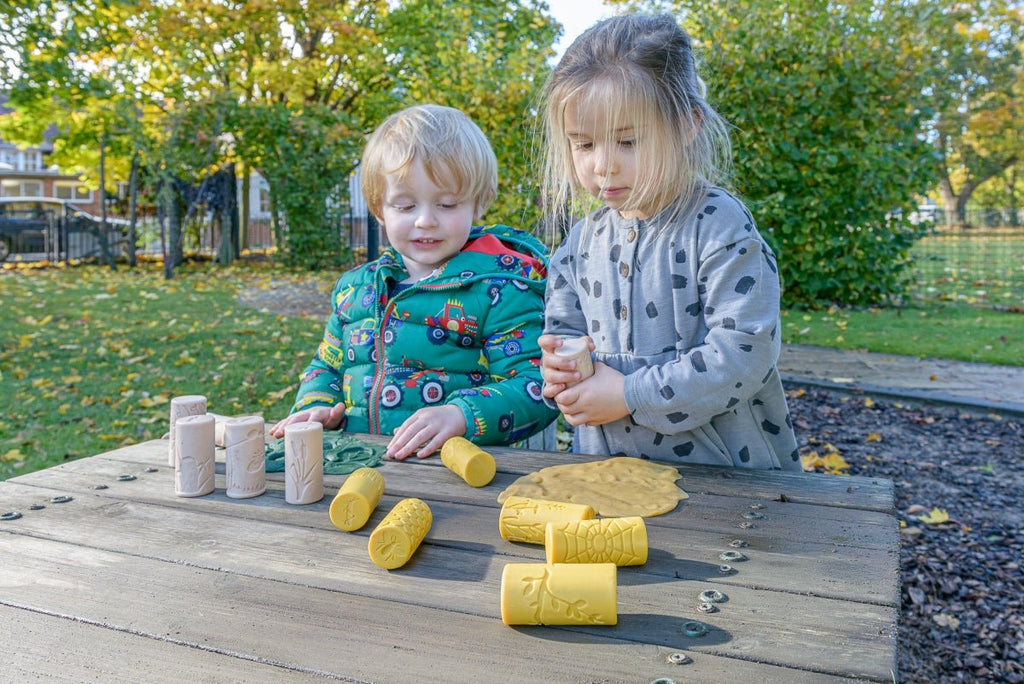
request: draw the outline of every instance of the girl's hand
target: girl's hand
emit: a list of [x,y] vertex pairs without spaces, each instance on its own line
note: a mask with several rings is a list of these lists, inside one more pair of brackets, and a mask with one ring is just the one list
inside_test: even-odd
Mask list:
[[596,426],[612,422],[630,415],[624,397],[624,387],[625,375],[601,362],[596,362],[594,375],[579,383],[571,386],[555,396],[554,400],[565,417],[567,423],[573,426],[583,425]]
[[321,422],[325,429],[336,429],[341,425],[344,417],[345,409],[344,404],[338,404],[332,407],[316,407],[297,412],[280,421],[270,429],[269,434],[276,438],[283,437],[286,425],[303,422]]
[[[552,399],[572,385],[580,381],[582,377],[576,368],[576,360],[556,354],[555,350],[563,344],[562,336],[546,334],[538,337],[538,343],[542,350],[540,370],[544,381],[542,393],[545,398]],[[595,347],[591,338],[584,336],[589,348],[592,352]]]
[[386,450],[386,457],[397,460],[403,460],[415,452],[417,457],[423,459],[438,451],[447,439],[454,436],[464,436],[467,428],[465,417],[461,409],[453,404],[419,409],[414,413],[395,430],[394,435]]

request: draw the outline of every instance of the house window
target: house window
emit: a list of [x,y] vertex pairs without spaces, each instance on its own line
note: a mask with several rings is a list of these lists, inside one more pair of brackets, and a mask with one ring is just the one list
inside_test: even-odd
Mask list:
[[258,190],[259,194],[259,212],[263,215],[269,215],[270,211],[270,201],[269,188],[261,184]]
[[39,197],[43,196],[43,186],[41,181],[33,180],[3,179],[0,183],[0,197]]
[[39,150],[25,150],[25,170],[29,172],[44,170],[45,168],[42,161],[42,154]]
[[54,193],[56,198],[76,202],[88,202],[92,200],[92,191],[80,183],[66,182],[58,182],[54,184]]

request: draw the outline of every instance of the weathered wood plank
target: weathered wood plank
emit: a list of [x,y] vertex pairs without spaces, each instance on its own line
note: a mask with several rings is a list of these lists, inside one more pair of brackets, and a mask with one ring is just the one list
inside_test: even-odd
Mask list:
[[[751,509],[749,498],[695,494],[673,514],[647,519],[652,551],[646,572],[688,579],[714,579],[733,586],[750,586],[795,593],[899,606],[898,551],[898,526],[892,516],[869,511],[790,503],[766,502],[761,509]],[[136,466],[137,481],[119,483],[116,476],[125,470],[124,461],[110,460],[106,454],[84,463],[79,461],[18,478],[16,482],[83,492],[98,482],[110,483],[100,494],[179,507],[333,530],[327,514],[330,499],[345,477],[329,477],[326,499],[310,507],[281,506],[283,477],[272,477],[267,495],[242,501],[225,497],[223,475],[219,475],[216,494],[196,499],[179,499],[173,496],[173,475],[166,466],[151,474]],[[505,542],[497,535],[498,506],[494,497],[503,488],[501,483],[480,489],[471,488],[445,469],[412,463],[387,463],[383,467],[388,493],[362,534],[368,533],[400,497],[415,496],[429,501],[435,512],[434,531],[427,543],[468,548],[489,547],[501,554],[544,559],[539,548]],[[731,564],[736,573],[725,577],[717,570],[723,562],[719,556],[735,538],[750,545],[740,550],[748,560]],[[886,574],[863,573],[863,567],[894,569]],[[764,515],[763,519],[745,520],[745,513]]]
[[[777,501],[783,496],[791,502],[876,511],[889,514],[893,512],[893,485],[889,480],[859,476],[842,477],[836,476],[700,466],[677,465],[682,477],[678,484],[689,493],[733,495],[739,490],[755,501]],[[599,456],[515,450],[502,447],[488,447],[488,451],[495,456],[500,474],[515,476],[501,480],[507,484],[518,477],[551,465],[601,460]],[[107,452],[104,456],[113,459],[166,467],[167,440],[153,440],[144,443]],[[387,444],[388,437],[359,434],[359,438],[376,444]],[[444,469],[438,458],[431,457],[419,463]],[[402,465],[391,461],[387,465]]]
[[[678,483],[692,498],[679,506],[683,510],[717,507],[723,510],[735,510],[737,514],[730,519],[719,511],[712,511],[708,517],[699,521],[702,530],[710,522],[720,521],[721,531],[742,530],[741,524],[749,523],[742,516],[753,506],[759,506],[766,516],[783,519],[788,515],[797,520],[814,520],[814,529],[802,529],[799,534],[803,537],[817,529],[825,529],[829,536],[828,543],[865,544],[875,534],[859,535],[858,528],[876,525],[889,529],[893,520],[889,513],[879,512],[873,515],[865,515],[863,510],[872,511],[867,507],[838,507],[823,503],[766,501],[756,493],[749,494],[743,486],[712,492],[688,487],[684,479]],[[428,496],[432,499],[497,506],[496,496],[517,478],[518,474],[499,471],[491,485],[480,489],[471,488],[433,459],[402,462],[387,461],[379,468],[388,483],[388,491],[400,496]],[[164,461],[166,444],[157,439],[146,444],[114,451],[95,457],[117,463],[124,462],[137,464],[132,467],[106,469],[97,475],[95,484],[112,484],[120,472],[141,475],[148,467],[171,473]],[[650,523],[685,527],[689,515],[653,517]],[[51,470],[74,469],[92,472],[94,462],[73,461]],[[325,486],[336,491],[344,481],[345,476],[329,476],[325,476]],[[270,473],[267,480],[283,483],[284,473]],[[801,507],[807,505],[821,506],[810,515]],[[894,538],[885,538],[881,544],[882,548],[889,548]],[[34,473],[15,479],[24,482],[38,474]],[[833,530],[832,521],[849,528]],[[218,472],[223,476],[223,464],[218,464]],[[224,488],[224,482],[219,478],[217,487]],[[125,462],[124,457],[131,454],[133,459]],[[736,490],[743,491],[742,496],[737,496]],[[835,480],[846,480],[850,478],[831,478]],[[701,506],[694,505],[699,498]],[[45,476],[50,470],[40,472]]]
[[[294,681],[304,671],[349,681],[540,682],[649,682],[662,676],[701,681],[782,681],[798,683],[851,681],[840,677],[690,651],[693,663],[681,666],[669,664],[665,658],[677,650],[616,639],[616,627],[589,632],[554,628],[509,628],[492,619],[455,612],[439,613],[429,608],[329,591],[324,589],[112,552],[76,543],[61,543],[15,534],[0,534],[0,565],[11,570],[3,575],[0,623],[30,638],[46,629],[48,635],[12,663],[12,671],[32,676],[51,674],[63,661],[91,653],[98,674],[122,666],[103,681],[179,681],[195,670],[210,667],[194,677],[194,681]],[[273,663],[267,677],[256,666]],[[67,671],[74,675],[77,667],[69,661]],[[131,652],[120,643],[132,640]]]
[[[479,506],[436,507],[437,527],[427,536],[430,541],[401,572],[388,573],[373,566],[366,554],[365,537],[325,530],[326,501],[311,506],[289,507],[291,525],[237,517],[249,511],[241,502],[226,500],[213,513],[213,494],[191,510],[171,495],[174,505],[148,504],[81,493],[72,502],[34,511],[5,528],[24,534],[130,554],[144,554],[155,559],[375,598],[498,619],[497,594],[503,560],[494,553],[495,546],[503,543],[494,531],[491,544],[461,541],[458,547],[436,537],[439,529],[471,529],[494,525],[495,510]],[[620,625],[613,630],[616,637],[663,646],[790,664],[800,669],[822,668],[832,674],[884,678],[892,666],[895,613],[894,607],[816,597],[659,576],[643,568],[630,568],[620,573]],[[690,619],[699,591],[717,587],[731,597],[720,612],[706,618],[713,631],[702,640],[687,639],[677,630],[683,619]],[[21,507],[66,490],[48,490],[7,481],[4,498]],[[807,563],[792,557],[792,566],[772,566],[773,573],[783,576]],[[813,648],[800,647],[809,631],[823,635]],[[69,479],[79,475],[67,467],[59,470]],[[123,484],[141,488],[146,478]],[[446,527],[458,519],[460,527]]]
[[[77,616],[10,607],[0,600],[0,623],[4,637],[4,646],[0,651],[0,680],[7,682],[25,682],[45,679],[51,682],[146,682],[150,684],[179,684],[183,682],[211,682],[248,684],[255,682],[308,683],[323,681],[323,674],[292,669],[208,649],[180,641],[160,640],[128,631],[89,623]],[[20,563],[22,559],[5,558],[4,563]]]

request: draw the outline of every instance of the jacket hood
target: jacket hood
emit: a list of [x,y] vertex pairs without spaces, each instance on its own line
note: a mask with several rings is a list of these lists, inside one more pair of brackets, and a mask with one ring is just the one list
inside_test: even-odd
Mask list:
[[[479,279],[494,278],[505,278],[521,281],[543,293],[549,255],[543,243],[533,235],[525,231],[501,224],[473,227],[462,250],[437,271],[424,279],[423,284],[466,283]],[[406,272],[402,255],[392,248],[387,248],[378,261],[379,270],[385,277],[397,278]]]

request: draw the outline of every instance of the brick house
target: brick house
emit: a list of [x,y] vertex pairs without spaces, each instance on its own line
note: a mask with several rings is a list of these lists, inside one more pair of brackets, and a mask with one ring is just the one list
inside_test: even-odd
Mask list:
[[[45,132],[44,141],[38,146],[21,148],[0,138],[0,197],[39,197],[60,199],[71,203],[77,208],[94,215],[99,215],[101,211],[99,192],[86,187],[77,176],[63,173],[56,167],[47,163],[47,157],[53,150],[52,140],[58,135],[54,127]],[[0,117],[12,111],[5,106],[7,96],[0,92]]]

